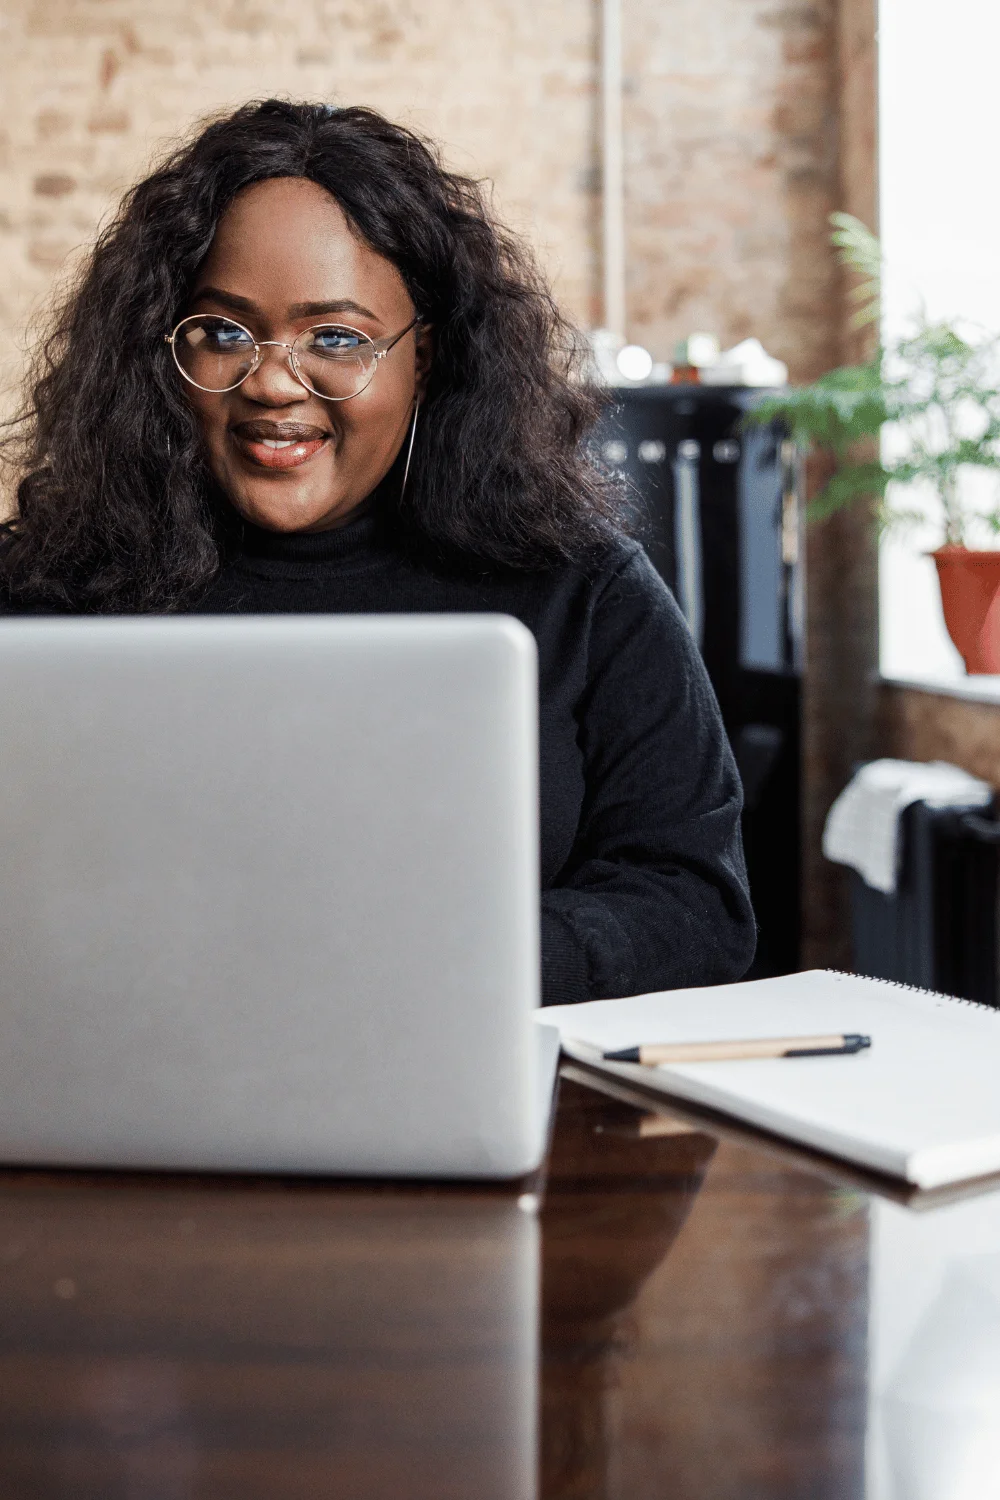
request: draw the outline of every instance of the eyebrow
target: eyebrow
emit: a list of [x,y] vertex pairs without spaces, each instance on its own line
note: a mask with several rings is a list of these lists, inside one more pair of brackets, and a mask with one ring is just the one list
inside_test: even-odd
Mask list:
[[[294,304],[287,310],[291,318],[320,317],[332,314],[351,313],[365,317],[381,325],[382,320],[371,310],[350,299],[338,299],[329,301],[303,302]],[[254,313],[260,311],[251,300],[213,286],[199,288],[193,300],[212,300],[239,312]]]

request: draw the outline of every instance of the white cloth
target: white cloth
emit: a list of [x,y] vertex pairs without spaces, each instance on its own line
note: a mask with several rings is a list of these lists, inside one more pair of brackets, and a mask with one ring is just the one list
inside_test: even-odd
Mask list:
[[987,783],[946,762],[921,763],[882,758],[862,766],[832,806],[827,816],[822,843],[823,853],[830,861],[847,864],[859,872],[868,885],[889,895],[896,890],[899,861],[899,818],[904,809],[919,800],[934,808],[983,806],[991,801],[994,789]]

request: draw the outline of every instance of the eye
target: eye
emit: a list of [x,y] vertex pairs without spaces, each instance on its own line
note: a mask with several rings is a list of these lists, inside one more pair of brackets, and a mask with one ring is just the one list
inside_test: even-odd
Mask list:
[[354,355],[361,349],[369,346],[370,342],[364,335],[350,328],[333,325],[327,325],[307,331],[302,340],[309,352],[325,358],[335,358]]
[[192,349],[219,354],[239,353],[253,348],[253,338],[239,325],[224,318],[202,317],[186,326],[184,335],[185,341]]

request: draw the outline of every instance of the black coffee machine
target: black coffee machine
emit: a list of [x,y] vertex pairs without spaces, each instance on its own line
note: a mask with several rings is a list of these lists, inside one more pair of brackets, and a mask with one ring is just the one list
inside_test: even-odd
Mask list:
[[758,952],[750,978],[793,972],[800,966],[800,718],[803,611],[800,562],[800,467],[795,449],[779,426],[749,427],[743,418],[764,393],[742,387],[673,385],[617,388],[594,438],[603,462],[625,477],[634,501],[635,532],[680,604],[713,682],[745,787],[743,831],[752,898],[759,926]]

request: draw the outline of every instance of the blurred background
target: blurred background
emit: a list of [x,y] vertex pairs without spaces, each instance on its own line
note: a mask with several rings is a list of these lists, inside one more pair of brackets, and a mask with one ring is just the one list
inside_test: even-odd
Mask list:
[[[844,210],[879,230],[879,95],[883,109],[881,190],[893,252],[928,241],[916,278],[953,284],[969,240],[987,232],[968,206],[989,196],[952,191],[956,160],[977,177],[980,122],[990,95],[974,68],[995,49],[970,39],[989,9],[984,0],[953,0],[945,38],[938,8],[921,1],[877,0],[463,0],[38,0],[6,0],[0,19],[0,67],[5,105],[0,133],[0,371],[6,393],[16,384],[33,325],[121,195],[155,156],[207,115],[267,94],[368,104],[438,140],[450,166],[493,182],[498,213],[533,243],[564,308],[585,330],[603,326],[648,350],[655,364],[679,363],[691,333],[711,333],[723,350],[753,337],[801,384],[869,351],[878,332],[850,327],[846,274],[831,249],[829,214]],[[778,777],[795,806],[797,855],[784,855],[797,959],[806,965],[852,961],[847,875],[819,852],[823,818],[857,762],[878,754],[952,761],[1000,785],[1000,700],[981,679],[973,695],[947,640],[918,543],[890,558],[890,608],[883,593],[883,640],[896,642],[885,680],[879,677],[878,540],[870,509],[862,506],[801,530],[791,556],[786,514],[785,563],[795,570],[796,640],[766,671],[795,678],[796,741]],[[920,638],[922,646],[901,663],[898,642]],[[958,310],[1000,322],[984,305]],[[818,476],[800,472],[794,482],[802,493]]]

